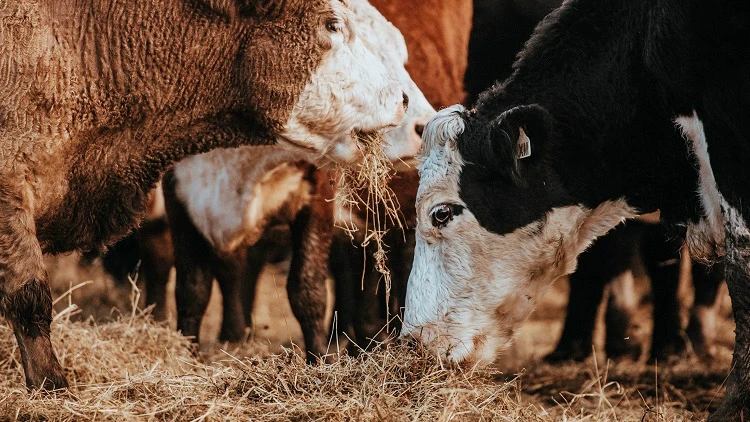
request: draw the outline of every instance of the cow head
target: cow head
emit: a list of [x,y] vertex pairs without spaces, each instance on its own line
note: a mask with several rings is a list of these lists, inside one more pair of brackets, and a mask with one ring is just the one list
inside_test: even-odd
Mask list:
[[415,258],[408,284],[402,335],[416,337],[449,361],[468,364],[493,362],[497,353],[508,347],[516,330],[554,280],[575,270],[577,257],[593,240],[633,214],[633,210],[622,200],[605,202],[591,209],[574,202],[554,167],[555,122],[543,107],[526,105],[512,108],[498,115],[486,116],[455,106],[442,110],[426,126],[420,159],[420,183],[416,202],[417,218]]
[[[272,2],[280,4],[273,7],[252,8],[256,22],[246,48],[242,76],[249,83],[252,96],[260,98],[254,105],[261,113],[276,108],[289,111],[275,120],[280,131],[277,141],[289,147],[308,151],[312,155],[345,162],[357,161],[360,156],[353,132],[370,132],[399,125],[407,109],[408,99],[401,84],[379,59],[366,48],[360,36],[361,29],[357,24],[350,9],[340,0],[288,0]],[[300,79],[300,75],[308,75],[303,86],[295,85]]]

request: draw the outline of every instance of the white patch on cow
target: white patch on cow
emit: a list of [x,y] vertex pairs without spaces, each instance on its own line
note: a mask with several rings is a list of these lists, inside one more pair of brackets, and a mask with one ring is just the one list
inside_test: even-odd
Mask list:
[[330,34],[332,47],[325,52],[321,61],[294,107],[281,135],[281,141],[337,161],[350,162],[357,161],[361,155],[355,141],[351,134],[355,130],[367,132],[376,131],[386,127],[394,127],[400,124],[406,111],[403,103],[404,87],[376,56],[367,49],[358,34],[361,30],[354,21],[351,12],[339,1],[332,3],[340,25],[338,31]]
[[216,249],[225,252],[230,252],[241,246],[254,244],[261,236],[268,218],[277,215],[289,207],[288,214],[293,215],[301,205],[309,202],[310,185],[303,179],[304,171],[292,163],[300,158],[298,153],[268,147],[243,147],[235,149],[220,149],[188,158],[176,164],[174,168],[176,195],[184,205],[193,223],[206,240]]
[[421,145],[421,137],[416,130],[416,125],[425,125],[436,112],[412,79],[404,67],[408,59],[407,47],[404,39],[399,30],[384,18],[377,9],[364,0],[350,0],[348,4],[354,14],[359,32],[369,35],[361,38],[365,45],[375,56],[379,58],[390,72],[398,79],[409,98],[409,105],[402,123],[395,129],[385,130],[384,137],[386,144],[385,152],[388,159],[395,160],[413,157],[418,151]]
[[692,257],[706,259],[710,256],[723,254],[724,240],[724,225],[721,208],[723,199],[718,189],[713,172],[708,152],[708,147],[702,122],[694,111],[693,116],[681,116],[675,119],[675,123],[680,129],[688,145],[690,151],[698,162],[699,184],[698,192],[703,210],[703,216],[698,224],[689,224],[687,228],[687,243]]
[[[417,217],[415,257],[408,284],[402,335],[416,337],[449,361],[460,363],[488,363],[494,360],[498,352],[508,347],[516,330],[534,308],[538,300],[556,279],[574,271],[578,256],[597,238],[636,213],[624,200],[608,201],[591,210],[579,205],[551,209],[544,218],[503,235],[490,232],[483,228],[459,196],[459,176],[464,162],[454,144],[455,137],[464,129],[459,106],[439,112],[426,128],[420,166],[420,183],[417,199]],[[432,227],[430,214],[435,206],[448,203],[464,207],[462,213],[454,215],[451,221],[441,228]]]

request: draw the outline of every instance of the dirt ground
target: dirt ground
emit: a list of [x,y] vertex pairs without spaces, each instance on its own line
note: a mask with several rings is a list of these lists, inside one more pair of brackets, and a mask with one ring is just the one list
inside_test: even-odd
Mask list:
[[[560,334],[567,297],[567,282],[562,280],[556,284],[521,330],[512,349],[490,368],[499,386],[514,382],[519,386],[518,400],[554,420],[701,420],[718,405],[724,393],[722,386],[730,365],[733,340],[733,326],[728,297],[724,288],[718,307],[719,319],[715,357],[708,361],[689,356],[668,363],[645,364],[646,348],[638,361],[610,361],[600,352],[586,362],[551,365],[542,362],[541,358],[552,349]],[[237,357],[279,352],[285,347],[303,344],[299,326],[291,312],[286,296],[285,281],[288,262],[267,267],[259,283],[254,313],[254,331],[249,342],[242,344],[217,344],[215,340],[219,331],[221,310],[220,294],[216,286],[200,333],[204,343],[200,349],[209,360],[223,349]],[[77,303],[82,310],[79,319],[92,318],[102,324],[127,311],[134,291],[128,286],[118,285],[105,275],[98,264],[82,265],[75,254],[47,259],[54,295],[65,297],[54,306],[60,311],[70,303]],[[651,329],[650,306],[647,295],[647,279],[636,281],[644,298],[639,309],[634,335],[647,344]],[[598,351],[604,350],[602,329],[598,328],[594,348]],[[690,299],[689,283],[684,283],[681,294]],[[73,287],[72,294],[64,295]],[[170,305],[174,316],[173,300]]]

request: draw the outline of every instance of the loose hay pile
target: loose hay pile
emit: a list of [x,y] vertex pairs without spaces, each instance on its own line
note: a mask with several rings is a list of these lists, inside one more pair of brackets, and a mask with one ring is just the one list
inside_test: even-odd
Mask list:
[[[28,393],[24,387],[19,354],[11,329],[0,321],[0,420],[48,420],[55,421],[88,420],[242,420],[265,421],[309,420],[330,421],[369,420],[423,420],[427,421],[468,420],[545,421],[568,420],[626,420],[671,421],[700,420],[705,413],[685,411],[685,404],[674,400],[682,394],[672,386],[659,381],[656,399],[642,396],[642,388],[656,385],[648,382],[635,389],[608,379],[608,368],[594,367],[595,372],[589,374],[578,365],[547,368],[536,364],[536,373],[523,375],[524,383],[531,383],[531,389],[547,390],[529,396],[529,385],[521,391],[521,378],[502,374],[495,370],[463,371],[443,367],[440,362],[423,351],[405,346],[382,347],[356,357],[344,356],[337,363],[309,366],[293,349],[281,354],[240,358],[221,352],[199,359],[190,352],[190,342],[179,334],[139,312],[128,314],[99,326],[92,321],[74,322],[69,317],[75,308],[71,306],[59,314],[53,323],[53,341],[71,384],[69,391],[50,394]],[[559,388],[564,380],[576,393],[550,393],[549,389]],[[628,373],[641,371],[636,367],[624,367]],[[686,375],[696,374],[691,368]]]
[[240,359],[224,354],[215,355],[213,363],[203,363],[191,354],[189,341],[174,331],[152,321],[146,314],[125,315],[111,323],[97,325],[90,321],[78,322],[58,317],[53,324],[53,341],[71,384],[70,392],[53,394],[27,393],[24,388],[19,354],[10,328],[4,322],[0,327],[0,419],[21,420],[140,420],[144,419],[173,420],[373,420],[377,419],[400,420],[412,419],[427,420],[473,419],[484,418],[536,419],[537,409],[522,407],[515,398],[516,382],[499,384],[491,379],[492,374],[478,375],[445,369],[434,359],[419,351],[398,347],[385,348],[356,357],[343,356],[338,363],[311,366],[291,350],[284,354]]

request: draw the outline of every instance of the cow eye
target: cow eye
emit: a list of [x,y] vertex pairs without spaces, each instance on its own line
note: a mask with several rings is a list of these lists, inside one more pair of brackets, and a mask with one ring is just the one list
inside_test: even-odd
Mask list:
[[341,21],[337,19],[330,19],[326,21],[326,29],[330,32],[334,33],[338,32],[341,32],[343,27]]
[[447,225],[452,219],[456,215],[460,214],[462,209],[459,205],[451,204],[441,204],[434,207],[431,213],[431,222],[433,226],[437,228],[441,228]]

